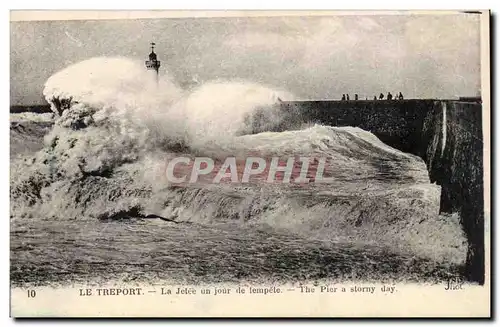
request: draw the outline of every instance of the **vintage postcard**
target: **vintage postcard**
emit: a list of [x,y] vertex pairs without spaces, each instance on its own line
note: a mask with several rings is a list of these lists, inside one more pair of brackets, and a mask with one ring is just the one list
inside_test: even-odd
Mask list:
[[490,317],[490,88],[489,11],[77,11],[10,11],[10,259],[11,317]]

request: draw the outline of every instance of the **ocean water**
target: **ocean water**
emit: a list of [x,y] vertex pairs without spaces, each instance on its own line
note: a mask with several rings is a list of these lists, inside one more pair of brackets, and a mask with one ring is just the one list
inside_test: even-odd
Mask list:
[[[430,183],[425,164],[420,158],[391,148],[367,131],[352,127],[310,126],[300,121],[295,113],[283,111],[279,101],[294,99],[289,92],[246,81],[210,81],[192,90],[181,90],[169,76],[163,76],[157,86],[138,62],[125,58],[92,58],[55,73],[46,83],[44,93],[54,112],[54,117],[27,115],[11,118],[11,278],[13,283],[68,283],[85,280],[137,280],[152,281],[173,280],[191,283],[200,281],[223,282],[239,280],[289,281],[319,279],[403,280],[438,281],[458,273],[465,259],[466,243],[456,215],[439,215],[440,186]],[[302,157],[326,158],[325,174],[331,178],[327,183],[267,183],[265,175],[248,183],[212,183],[208,180],[177,186],[166,178],[165,168],[170,159],[180,157],[211,157],[218,166],[229,156],[243,162],[247,157],[278,158]]]

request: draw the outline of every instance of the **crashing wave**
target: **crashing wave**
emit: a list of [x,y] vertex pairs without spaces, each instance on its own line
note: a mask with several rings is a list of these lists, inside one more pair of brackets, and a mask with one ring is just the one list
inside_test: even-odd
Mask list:
[[[461,259],[464,252],[464,240],[459,224],[439,216],[439,186],[430,183],[425,165],[421,159],[394,149],[384,144],[371,133],[352,127],[302,126],[297,112],[284,110],[279,101],[293,98],[290,94],[252,83],[220,81],[209,82],[188,93],[181,90],[167,78],[162,79],[157,87],[140,63],[123,58],[94,58],[71,66],[49,78],[43,93],[58,117],[52,130],[45,136],[43,149],[32,156],[13,162],[11,172],[11,215],[15,218],[79,219],[90,218],[106,219],[127,216],[159,215],[176,221],[257,223],[329,240],[349,239],[358,242],[387,243],[442,260],[450,255]],[[214,155],[221,158],[229,154],[246,155],[251,154],[265,156],[307,155],[328,157],[332,163],[328,173],[334,177],[332,183],[297,189],[276,185],[191,185],[179,187],[170,184],[165,175],[166,160],[177,155]]]

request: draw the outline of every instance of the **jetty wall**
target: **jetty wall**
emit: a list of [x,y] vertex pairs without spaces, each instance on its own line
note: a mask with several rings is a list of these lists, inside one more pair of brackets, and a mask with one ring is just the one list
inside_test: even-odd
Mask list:
[[336,126],[349,126],[358,127],[371,132],[388,145],[405,152],[420,156],[426,163],[431,181],[440,185],[442,189],[440,207],[441,212],[451,213],[460,212],[461,223],[469,243],[467,258],[464,274],[469,281],[484,284],[485,273],[483,173],[483,147],[482,106],[480,102],[470,102],[450,100],[362,100],[360,101],[301,101],[285,102],[281,104],[283,110],[296,114],[302,122]]

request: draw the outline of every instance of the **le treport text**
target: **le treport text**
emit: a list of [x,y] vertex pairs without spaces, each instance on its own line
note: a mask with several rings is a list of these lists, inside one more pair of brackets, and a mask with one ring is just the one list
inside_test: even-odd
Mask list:
[[[252,287],[254,286],[243,287],[239,286],[230,288],[224,287],[209,287],[198,289],[191,287],[162,287],[146,290],[140,287],[130,288],[79,288],[79,296],[133,296],[150,294],[165,295],[218,295],[241,294],[259,294],[263,295],[274,294],[278,294],[288,292],[313,293],[368,293],[372,294],[376,292],[376,287],[372,286],[368,287],[352,286],[348,287],[344,286],[339,286],[324,285],[315,287],[309,286],[301,286],[293,288],[283,288],[274,286],[266,287]],[[395,286],[383,286],[377,290],[383,293],[395,293]]]

